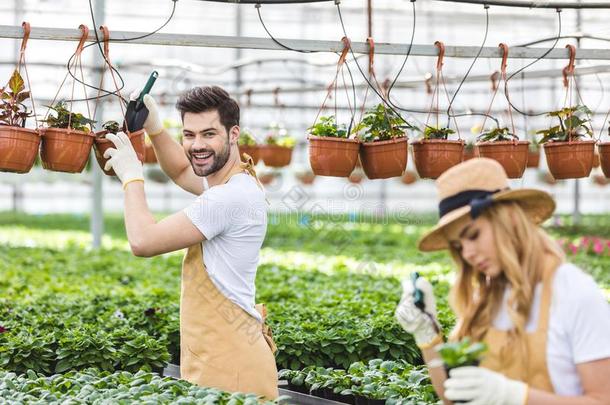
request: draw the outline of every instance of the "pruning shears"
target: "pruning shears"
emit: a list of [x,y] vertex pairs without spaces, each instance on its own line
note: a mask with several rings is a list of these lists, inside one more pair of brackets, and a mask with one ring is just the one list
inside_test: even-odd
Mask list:
[[417,279],[421,276],[418,272],[412,272],[411,275],[411,279],[413,286],[413,297],[414,305],[424,314],[430,319],[436,332],[440,334],[440,329],[437,322],[431,314],[425,310],[424,292],[416,286]]

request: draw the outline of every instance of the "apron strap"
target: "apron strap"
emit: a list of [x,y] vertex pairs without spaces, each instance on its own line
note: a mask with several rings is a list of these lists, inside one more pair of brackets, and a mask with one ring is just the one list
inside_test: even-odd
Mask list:
[[537,331],[543,331],[546,333],[548,330],[552,293],[552,287],[554,271],[550,270],[546,272],[543,278],[543,286],[542,295],[540,303],[539,316],[539,322],[537,327]]
[[[257,184],[262,191],[265,192],[264,186],[262,184],[259,180],[255,171],[254,166],[253,158],[246,153],[242,153],[243,160],[240,163],[240,168],[245,171],[252,176],[256,180]],[[267,204],[271,204],[266,197]]]

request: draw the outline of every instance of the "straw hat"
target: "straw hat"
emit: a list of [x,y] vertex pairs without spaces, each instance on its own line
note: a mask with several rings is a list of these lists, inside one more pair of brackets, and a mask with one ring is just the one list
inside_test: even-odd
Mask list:
[[555,203],[552,197],[544,191],[533,189],[520,189],[510,190],[507,177],[503,168],[497,161],[487,158],[475,158],[452,167],[440,176],[436,182],[439,204],[439,220],[437,225],[423,236],[418,246],[421,251],[434,251],[448,248],[448,243],[443,230],[450,224],[469,214],[474,220],[487,207],[497,201],[515,201],[519,203],[527,215],[537,224],[541,223],[551,216],[555,208]]

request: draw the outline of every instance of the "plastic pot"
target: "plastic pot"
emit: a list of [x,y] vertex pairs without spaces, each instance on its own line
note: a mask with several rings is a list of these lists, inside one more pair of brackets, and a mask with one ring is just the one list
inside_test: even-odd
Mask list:
[[598,148],[600,159],[600,164],[603,172],[606,177],[610,178],[610,142],[604,142],[599,144],[598,143]]
[[0,128],[0,171],[20,173],[26,173],[30,171],[38,154],[40,142],[40,135],[38,131],[19,127],[7,126],[2,125]]
[[153,145],[148,143],[145,143],[144,148],[144,163],[151,164],[157,163],[157,158],[154,149]]
[[558,142],[549,142],[544,144],[544,148],[547,162],[550,171],[555,179],[581,178],[588,177],[592,169],[594,153],[595,141],[590,140],[584,141]]
[[408,138],[406,136],[398,138],[395,138],[385,141],[372,142],[362,143],[359,154],[363,169],[366,175],[370,179],[382,179],[401,176],[406,168],[408,156]]
[[243,153],[245,153],[249,155],[253,159],[254,165],[258,164],[258,163],[260,159],[260,147],[257,145],[238,145],[240,157],[243,161]]
[[[103,155],[108,148],[115,148],[114,143],[104,137],[107,135],[108,131],[101,131],[97,133],[94,143],[96,160],[106,175],[110,176],[114,176],[117,174],[111,169],[108,171],[104,170],[105,165],[109,159],[104,158]],[[127,134],[138,158],[142,162],[144,162],[145,152],[144,131],[142,128],[141,130]]]
[[59,128],[41,128],[40,131],[42,139],[40,154],[43,168],[54,171],[73,173],[80,173],[86,166],[95,136],[94,132],[88,132],[71,129]]
[[538,168],[540,160],[540,149],[536,149],[535,151],[529,150],[528,153],[527,168]]
[[310,135],[308,138],[309,142],[309,156],[311,168],[316,175],[339,177],[348,177],[355,167],[358,159],[358,153],[360,148],[360,144],[358,140],[354,139],[331,137],[323,137]]
[[414,162],[418,173],[421,178],[427,178],[436,179],[449,168],[461,163],[463,157],[464,141],[460,140],[420,140],[412,142]]
[[522,177],[527,165],[529,150],[529,141],[499,141],[497,142],[482,142],[477,144],[480,156],[492,159],[497,161],[503,166],[508,178],[518,178]]
[[290,164],[293,148],[279,146],[277,145],[265,145],[260,147],[260,156],[267,167],[282,167],[286,166]]

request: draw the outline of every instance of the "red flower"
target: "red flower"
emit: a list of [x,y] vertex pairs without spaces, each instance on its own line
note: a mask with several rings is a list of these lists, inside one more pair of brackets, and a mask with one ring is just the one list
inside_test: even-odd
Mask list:
[[7,329],[0,325],[0,334],[4,333],[8,331]]

